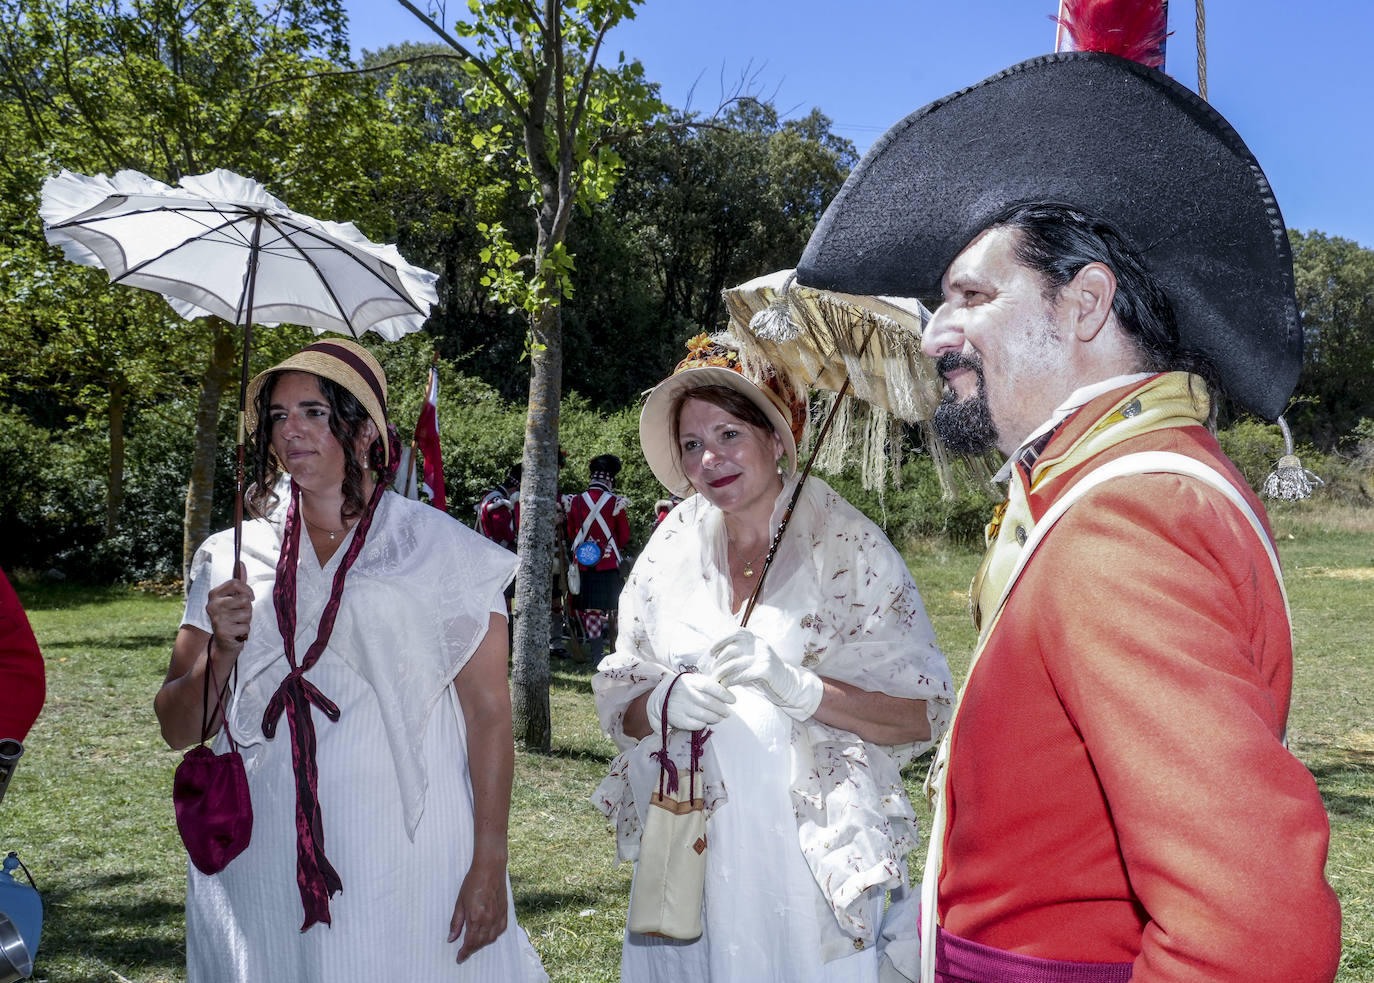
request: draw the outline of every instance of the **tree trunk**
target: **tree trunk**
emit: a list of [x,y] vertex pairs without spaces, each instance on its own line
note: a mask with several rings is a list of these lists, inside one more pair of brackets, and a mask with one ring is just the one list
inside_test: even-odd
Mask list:
[[119,380],[111,387],[108,415],[109,449],[109,466],[107,488],[107,511],[104,536],[111,537],[116,533],[124,496],[123,485],[123,470],[125,451],[124,418],[127,399],[127,386],[123,380]]
[[196,416],[194,450],[185,506],[182,571],[185,580],[195,551],[211,532],[214,479],[217,454],[219,411],[223,392],[235,366],[237,348],[232,327],[221,323],[216,329],[209,362],[201,380]]
[[541,309],[535,325],[521,487],[521,521],[518,540],[519,565],[514,606],[512,693],[514,730],[517,741],[527,750],[546,751],[551,748],[550,681],[551,594],[553,587],[554,531],[557,514],[558,474],[557,458],[562,362],[561,339],[561,309],[553,302]]

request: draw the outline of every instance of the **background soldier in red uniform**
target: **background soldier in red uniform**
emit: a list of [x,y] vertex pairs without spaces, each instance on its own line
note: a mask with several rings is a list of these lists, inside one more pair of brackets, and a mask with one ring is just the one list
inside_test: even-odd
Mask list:
[[601,658],[605,638],[614,634],[615,618],[622,581],[620,566],[630,538],[626,498],[614,494],[613,483],[623,464],[616,455],[604,454],[593,458],[589,465],[590,483],[587,491],[564,498],[565,529],[573,562],[578,563],[580,574],[580,591],[573,595],[574,612],[587,639],[589,656],[595,660]]
[[497,487],[485,495],[476,507],[476,529],[482,535],[511,551],[515,552],[518,527],[518,494],[522,473],[522,464],[516,464],[510,469]]

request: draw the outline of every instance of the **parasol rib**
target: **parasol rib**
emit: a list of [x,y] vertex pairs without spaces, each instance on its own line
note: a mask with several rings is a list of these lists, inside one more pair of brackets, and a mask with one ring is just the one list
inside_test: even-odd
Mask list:
[[[76,227],[92,228],[100,221],[113,221],[133,216],[149,214],[157,212],[175,212],[185,215],[188,210],[178,207],[160,206],[155,208],[139,209],[114,215],[106,215],[96,216],[88,220],[74,220],[51,227],[57,229]],[[121,283],[124,279],[141,271],[147,266],[156,262],[184,247],[191,237],[187,237],[160,253],[130,267],[111,279],[111,283]],[[205,224],[204,228],[211,233],[223,231],[227,228],[233,228],[241,221],[241,217],[229,217],[226,221],[218,225]],[[222,211],[215,210],[216,214],[225,215]]]
[[[306,249],[296,242],[295,237],[286,233],[283,228],[270,218],[266,219],[271,227],[281,235],[283,242],[297,253],[316,273],[320,278],[322,285],[339,311],[341,318],[354,337],[361,336],[354,328],[351,320],[333,289],[329,278],[325,277]],[[350,251],[322,241],[322,245],[336,252],[343,252],[359,267],[383,283],[387,282],[380,272],[373,268]],[[322,238],[317,233],[307,227],[291,226],[292,230],[302,235],[317,238]],[[412,309],[421,314],[428,313],[419,308],[406,291],[402,298]]]

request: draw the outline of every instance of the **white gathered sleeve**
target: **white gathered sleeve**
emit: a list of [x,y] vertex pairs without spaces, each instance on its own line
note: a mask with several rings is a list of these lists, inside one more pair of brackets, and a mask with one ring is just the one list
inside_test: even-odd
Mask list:
[[639,599],[641,583],[648,578],[648,569],[654,562],[647,548],[637,560],[620,597],[616,649],[598,665],[598,673],[591,681],[601,727],[622,751],[633,748],[638,742],[624,732],[624,718],[629,705],[639,696],[652,690],[671,670],[666,662],[655,657],[652,642],[641,612],[643,606]]
[[[706,793],[709,825],[716,811],[749,813],[756,778],[736,760],[750,740],[733,723],[739,717],[765,747],[783,740],[788,822],[826,915],[819,922],[820,957],[828,962],[878,942],[884,892],[905,887],[905,856],[917,841],[915,814],[899,773],[902,766],[936,743],[950,723],[952,680],[917,590],[901,558],[880,529],[813,475],[804,489],[749,625],[787,661],[865,690],[925,702],[930,739],[898,747],[878,745],[815,720],[793,721],[747,687],[735,687],[737,702],[706,746]],[[604,659],[592,684],[603,728],[622,750],[592,799],[615,826],[618,859],[635,860],[644,812],[658,769],[648,756],[660,746],[658,734],[637,742],[623,733],[623,717],[628,704],[668,674],[688,667],[709,670],[710,646],[739,627],[739,615],[731,610],[722,514],[697,495],[672,510],[640,555],[622,596],[620,633],[616,651]],[[673,732],[669,744],[675,760],[686,760],[686,736]],[[781,493],[774,515],[775,529],[793,485]],[[713,905],[708,872],[707,910]]]

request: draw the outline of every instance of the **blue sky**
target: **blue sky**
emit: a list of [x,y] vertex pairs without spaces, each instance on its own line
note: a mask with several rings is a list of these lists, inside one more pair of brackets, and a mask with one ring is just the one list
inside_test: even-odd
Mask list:
[[[1055,0],[645,0],[634,19],[611,31],[606,54],[640,60],[668,103],[708,111],[745,76],[786,115],[804,115],[816,106],[834,121],[834,129],[864,151],[888,126],[931,100],[975,82],[1015,62],[1053,49]],[[1372,0],[1205,0],[1208,98],[1247,141],[1273,186],[1288,226],[1348,238],[1374,249],[1374,74],[1368,69],[1374,26]],[[345,0],[354,50],[377,48],[404,40],[429,40],[427,29],[394,0]],[[1167,70],[1184,84],[1196,89],[1195,0],[1172,0]],[[450,11],[466,12],[464,0],[446,0]]]

